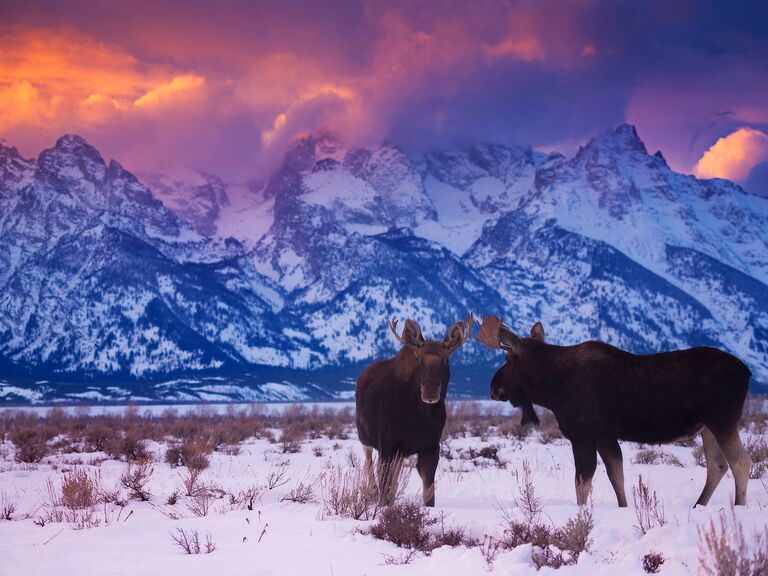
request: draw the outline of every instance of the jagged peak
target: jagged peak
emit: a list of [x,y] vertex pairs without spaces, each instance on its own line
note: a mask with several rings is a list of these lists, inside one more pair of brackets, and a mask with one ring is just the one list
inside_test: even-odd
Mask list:
[[71,149],[81,147],[88,147],[93,148],[84,138],[76,134],[66,134],[57,139],[55,146],[56,148]]
[[632,153],[639,153],[646,157],[648,154],[645,145],[639,136],[634,125],[624,123],[612,130],[608,130],[592,138],[586,145],[580,148],[576,155],[576,158],[582,158],[586,155],[590,156],[597,154],[601,156],[605,154],[612,155],[621,155],[627,152]]

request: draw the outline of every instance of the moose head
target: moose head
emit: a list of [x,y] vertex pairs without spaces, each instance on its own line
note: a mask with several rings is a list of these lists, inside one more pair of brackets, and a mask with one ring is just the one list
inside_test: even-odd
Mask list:
[[411,319],[407,319],[401,336],[397,331],[397,320],[393,319],[389,321],[389,326],[396,339],[410,352],[404,358],[412,357],[408,361],[413,368],[413,374],[412,379],[418,383],[422,401],[427,404],[435,404],[444,398],[450,376],[449,360],[452,354],[463,345],[471,333],[473,322],[473,316],[470,312],[465,321],[455,322],[448,330],[443,340],[425,340],[417,323]]
[[[484,319],[476,337],[483,344],[491,348],[504,350],[506,354],[506,362],[496,373],[492,379],[490,395],[492,400],[509,401],[514,406],[522,409],[522,425],[529,423],[538,424],[539,420],[533,408],[532,402],[528,399],[522,389],[516,382],[515,374],[516,368],[525,349],[525,342],[510,330],[498,317],[490,316]],[[544,328],[540,321],[531,328],[530,339],[540,342],[544,342]]]

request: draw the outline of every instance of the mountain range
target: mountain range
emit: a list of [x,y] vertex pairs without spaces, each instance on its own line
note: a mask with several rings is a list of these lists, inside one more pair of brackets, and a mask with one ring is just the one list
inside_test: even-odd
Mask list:
[[[78,136],[66,135],[32,161],[10,146],[0,144],[0,367],[7,385],[0,392],[7,401],[57,399],[63,382],[79,384],[67,398],[228,399],[292,399],[347,394],[360,365],[394,352],[396,343],[386,326],[387,318],[415,318],[427,337],[442,338],[447,327],[468,313],[501,315],[512,328],[524,334],[537,319],[543,322],[549,341],[563,345],[598,338],[639,354],[706,343],[732,351],[750,366],[756,391],[768,383],[768,201],[722,179],[702,180],[672,171],[661,153],[649,154],[633,126],[623,125],[595,137],[570,157],[514,146],[484,144],[414,155],[389,145],[373,149],[347,148],[340,137],[325,131],[295,141],[268,180],[231,184],[219,176],[182,168],[136,177],[115,161],[105,162],[98,151]],[[488,374],[501,359],[475,343],[456,353],[457,393],[486,396]]]

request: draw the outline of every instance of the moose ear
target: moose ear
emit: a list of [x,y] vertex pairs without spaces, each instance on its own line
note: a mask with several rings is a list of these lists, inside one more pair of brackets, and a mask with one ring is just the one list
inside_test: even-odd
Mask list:
[[531,338],[539,341],[544,342],[545,335],[544,334],[544,330],[543,326],[541,322],[536,322],[531,329],[531,333],[530,334]]
[[406,319],[405,326],[403,332],[403,343],[407,346],[415,348],[420,348],[425,344],[425,340],[422,335],[420,326],[412,319]]
[[453,324],[448,330],[443,342],[443,346],[448,349],[449,353],[453,353],[457,349],[464,343],[467,334],[467,330],[464,322],[459,321]]

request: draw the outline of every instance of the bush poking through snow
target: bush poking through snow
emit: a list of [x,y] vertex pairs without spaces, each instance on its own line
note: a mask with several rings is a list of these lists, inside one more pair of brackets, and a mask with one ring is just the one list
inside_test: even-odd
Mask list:
[[637,452],[633,460],[634,464],[645,464],[652,465],[656,464],[671,465],[682,467],[684,466],[676,456],[657,450],[650,448],[642,449]]
[[205,541],[201,543],[199,534],[195,529],[188,532],[181,528],[176,528],[177,531],[169,533],[173,543],[184,551],[185,553],[190,555],[203,553],[208,554],[212,553],[216,548],[215,544],[210,533],[206,533]]
[[508,520],[504,530],[495,547],[486,546],[487,552],[493,554],[487,559],[490,563],[499,549],[510,550],[529,543],[532,547],[532,560],[538,569],[545,566],[556,569],[561,567],[575,564],[582,553],[589,550],[592,542],[591,533],[594,525],[591,504],[580,508],[578,514],[572,518],[561,528],[554,528],[538,523],[530,523],[513,520]]
[[23,428],[13,432],[10,436],[10,439],[16,448],[16,453],[15,458],[18,462],[25,463],[39,463],[50,451],[47,441],[48,439],[45,433],[36,429]]
[[266,487],[269,491],[287,484],[289,480],[287,477],[287,471],[288,463],[286,462],[278,465],[272,468],[267,477]]
[[382,509],[375,524],[370,529],[369,533],[376,538],[394,543],[397,547],[414,549],[423,551],[431,549],[429,545],[433,536],[429,529],[436,524],[438,520],[430,516],[427,510],[417,503],[405,501],[393,504]]
[[136,462],[128,464],[120,479],[122,486],[128,490],[130,497],[142,501],[148,501],[150,497],[150,493],[147,486],[154,470],[150,457]]
[[200,441],[184,440],[186,441],[174,443],[166,450],[165,457],[165,461],[173,467],[179,467],[183,466],[190,469],[201,470],[206,469],[209,465],[209,456],[212,450],[208,443]]
[[15,512],[17,505],[15,501],[11,499],[5,491],[0,491],[0,519],[7,520],[11,520],[13,515]]
[[526,523],[530,525],[538,522],[540,518],[543,508],[540,499],[536,496],[535,489],[532,479],[532,475],[529,462],[525,459],[522,464],[522,479],[518,474],[518,487],[519,495],[515,499],[515,506],[519,509],[523,516]]
[[555,528],[539,523],[543,509],[540,500],[536,494],[529,463],[523,460],[522,475],[518,477],[518,495],[515,499],[514,508],[520,511],[524,520],[517,520],[511,511],[502,506],[501,511],[504,527],[501,537],[488,539],[481,544],[481,550],[490,568],[498,550],[510,550],[529,543],[532,547],[532,560],[538,568],[546,566],[557,569],[563,566],[575,564],[582,553],[589,550],[592,542],[591,533],[594,526],[591,499],[589,506],[580,507],[577,515],[570,519],[562,528]]
[[124,460],[128,462],[135,462],[145,460],[151,457],[147,449],[145,441],[140,439],[133,433],[127,433],[124,437],[118,438],[108,445],[106,452],[112,459],[119,460]]
[[76,468],[72,471],[64,474],[61,484],[60,504],[65,507],[72,510],[80,510],[93,507],[97,502],[97,492],[94,482],[86,471],[81,468]]
[[282,502],[290,502],[303,504],[316,502],[316,497],[313,486],[317,483],[318,478],[314,478],[308,481],[304,479],[300,481],[285,495],[279,500]]
[[711,519],[707,528],[699,528],[699,566],[702,573],[708,576],[763,576],[768,573],[768,528],[763,528],[762,532],[754,530],[750,542],[746,536],[743,527],[736,517],[735,511],[732,506],[729,519],[724,511],[720,512],[717,524]]
[[643,481],[642,474],[638,479],[638,484],[632,490],[635,511],[637,522],[635,527],[643,536],[652,529],[658,526],[664,526],[667,522],[665,516],[663,501],[657,495],[655,491],[651,491],[650,487]]
[[696,465],[702,467],[706,467],[706,460],[704,450],[702,445],[696,445],[692,451],[692,456]]
[[378,492],[375,483],[370,482],[363,467],[350,468],[339,466],[331,469],[322,476],[319,482],[323,516],[337,516],[359,520],[373,520],[378,512]]
[[642,563],[644,571],[649,574],[654,574],[658,573],[662,564],[664,564],[665,560],[664,556],[660,553],[650,552],[643,556]]
[[749,477],[751,479],[758,479],[762,478],[768,468],[768,444],[763,436],[752,436],[747,442],[745,448],[752,461]]

